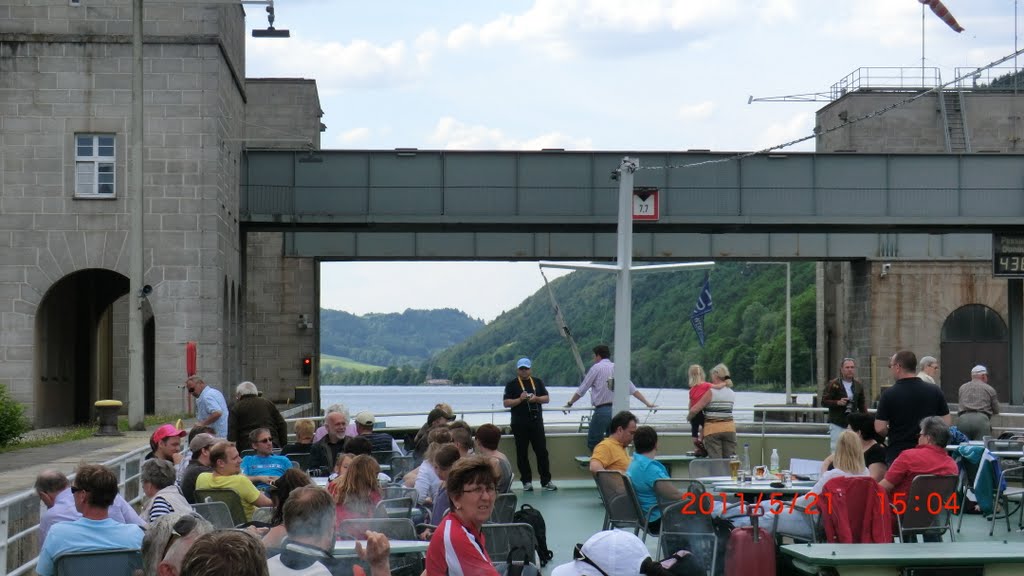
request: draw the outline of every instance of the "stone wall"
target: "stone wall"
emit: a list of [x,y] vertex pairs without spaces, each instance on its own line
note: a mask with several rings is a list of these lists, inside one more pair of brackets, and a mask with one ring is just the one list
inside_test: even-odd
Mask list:
[[313,149],[320,149],[321,121],[322,113],[315,80],[293,79],[247,78],[248,99],[246,107],[246,139],[251,148],[301,149],[305,146],[304,142],[308,141]]

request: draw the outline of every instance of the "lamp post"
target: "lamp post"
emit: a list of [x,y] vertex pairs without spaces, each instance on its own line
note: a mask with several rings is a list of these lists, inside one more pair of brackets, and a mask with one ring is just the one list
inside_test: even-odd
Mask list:
[[792,391],[792,354],[791,315],[791,266],[789,262],[747,262],[748,265],[785,265],[786,269],[786,350],[785,403],[790,403]]

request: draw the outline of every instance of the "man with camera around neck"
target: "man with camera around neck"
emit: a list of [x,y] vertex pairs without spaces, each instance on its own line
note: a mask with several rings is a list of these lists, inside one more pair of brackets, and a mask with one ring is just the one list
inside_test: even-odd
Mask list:
[[529,460],[528,446],[532,445],[537,459],[541,483],[544,490],[551,491],[558,489],[551,481],[549,459],[542,415],[542,405],[551,400],[542,380],[531,375],[532,362],[526,357],[519,359],[517,363],[517,377],[507,383],[504,392],[503,405],[511,410],[511,428],[515,441],[517,456],[517,464],[524,491],[533,491],[532,472]]

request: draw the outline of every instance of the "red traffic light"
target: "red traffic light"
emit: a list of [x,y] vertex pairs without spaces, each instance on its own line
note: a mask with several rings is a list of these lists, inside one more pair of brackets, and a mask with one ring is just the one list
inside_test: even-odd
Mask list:
[[308,377],[311,373],[312,367],[312,357],[308,356],[302,358],[302,374]]

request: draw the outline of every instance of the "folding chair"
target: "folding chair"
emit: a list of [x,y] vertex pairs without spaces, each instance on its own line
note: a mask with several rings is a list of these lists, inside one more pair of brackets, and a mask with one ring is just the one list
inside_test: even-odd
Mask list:
[[716,574],[716,558],[719,545],[719,539],[715,529],[713,517],[705,514],[683,514],[682,508],[687,503],[681,500],[676,500],[662,509],[661,531],[659,537],[657,557],[664,558],[678,550],[688,550],[702,565],[710,576]]
[[273,517],[274,511],[274,507],[259,507],[254,510],[252,518],[252,522],[261,522],[269,524]]
[[682,499],[684,494],[691,493],[697,498],[706,491],[705,486],[700,481],[683,478],[656,479],[653,488],[656,499],[656,504],[645,511],[645,521],[649,523],[655,509],[662,511],[662,518],[666,508],[677,503]]
[[[1007,531],[1010,531],[1010,516],[1015,512],[1019,512],[1018,529],[1024,529],[1024,491],[1024,466],[1018,466],[1004,469],[1001,474],[1002,482],[997,479],[996,484],[997,489],[995,498],[996,510],[1001,505],[1006,521]],[[997,516],[994,509],[990,529],[990,536],[992,536]],[[1011,501],[1018,505],[1014,510],[1009,509]],[[1006,487],[1002,487],[1005,481]]]
[[[896,514],[898,535],[901,542],[905,542],[908,536],[919,534],[940,536],[948,531],[951,541],[955,541],[955,534],[951,527],[950,510],[946,508],[946,503],[951,500],[957,489],[959,475],[919,475],[913,479],[909,492],[906,496],[906,510],[902,515]],[[936,508],[936,498],[938,498],[938,513],[932,513]],[[894,510],[901,506],[893,503]]]
[[[390,540],[417,540],[415,525],[409,518],[368,518],[344,520],[340,523],[337,532],[339,539],[348,540],[352,534],[364,534],[367,529],[384,534]],[[423,555],[418,553],[410,554],[393,554],[391,564],[391,575],[396,576],[402,575],[417,576],[423,571]]]
[[70,553],[61,554],[55,558],[55,572],[57,576],[80,576],[84,574],[102,574],[106,576],[132,576],[134,570],[142,570],[142,555],[141,550],[133,549]]
[[729,476],[730,472],[729,459],[697,458],[689,463],[689,477],[696,479],[718,476]]
[[291,453],[284,455],[290,460],[294,463],[297,463],[299,468],[304,471],[308,470],[308,466],[310,455],[309,453]]
[[958,446],[954,454],[959,470],[958,477],[957,500],[959,507],[957,514],[959,516],[956,531],[960,532],[963,520],[967,507],[969,494],[973,495],[973,491],[981,465],[981,460],[984,450],[984,446],[970,445]]
[[410,519],[414,498],[406,496],[403,497],[384,499],[377,504],[374,510],[374,517],[379,518],[387,518]]
[[516,493],[500,493],[496,495],[495,504],[490,517],[487,523],[492,523],[503,524],[512,523],[518,500]]
[[507,562],[505,563],[527,561],[536,566],[538,565],[536,553],[536,539],[531,525],[524,523],[494,523],[482,525],[481,530],[484,537],[486,550],[492,563]]
[[383,499],[406,498],[404,497],[412,498],[414,502],[418,496],[418,494],[415,488],[409,488],[399,485],[390,485],[379,488]]
[[400,483],[403,477],[415,468],[414,457],[413,455],[403,456],[395,455],[391,457],[390,464],[391,466],[390,475],[395,483]]
[[371,453],[372,457],[377,461],[379,465],[384,466],[390,467],[393,457],[399,455],[393,451],[387,450],[389,451],[375,451]]
[[232,517],[227,505],[222,502],[210,501],[212,502],[200,502],[193,505],[193,510],[212,524],[217,529],[230,529],[235,527]]
[[249,521],[246,515],[239,496],[235,491],[227,489],[196,489],[195,493],[197,502],[221,502],[226,505],[231,515],[233,526],[238,526],[246,523]]
[[642,540],[646,541],[647,531],[646,516],[639,503],[629,477],[617,471],[602,470],[595,475],[595,480],[605,508],[606,514],[603,530],[632,526],[635,534],[639,536],[642,529]]
[[817,514],[797,505],[794,510],[811,524],[811,541],[846,544],[863,543],[892,543],[892,515],[885,490],[870,476],[834,477],[826,483],[818,500]]

